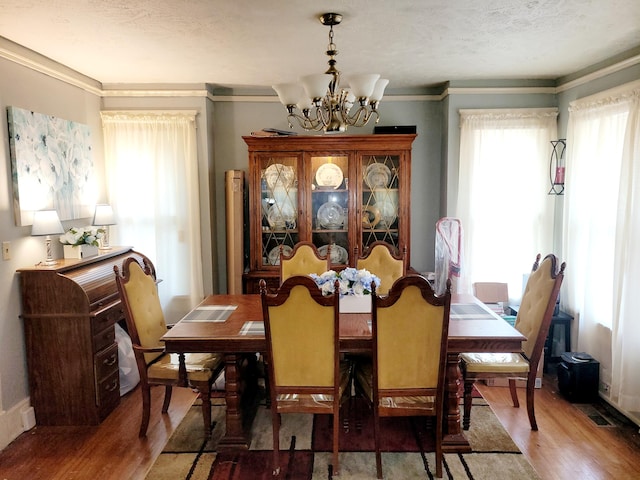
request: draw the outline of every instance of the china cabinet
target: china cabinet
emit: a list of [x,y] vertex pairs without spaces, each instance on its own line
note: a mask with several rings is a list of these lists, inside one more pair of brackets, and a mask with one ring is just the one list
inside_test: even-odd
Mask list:
[[407,262],[410,262],[410,189],[411,147],[416,134],[375,134],[370,135],[251,137],[243,137],[249,151],[249,269],[244,275],[244,290],[248,293],[257,293],[259,280],[264,278],[271,289],[279,286],[279,249],[288,254],[298,241],[312,241],[322,255],[330,247],[333,269],[355,266],[354,249],[363,253],[372,242],[382,240],[400,249],[407,247]]

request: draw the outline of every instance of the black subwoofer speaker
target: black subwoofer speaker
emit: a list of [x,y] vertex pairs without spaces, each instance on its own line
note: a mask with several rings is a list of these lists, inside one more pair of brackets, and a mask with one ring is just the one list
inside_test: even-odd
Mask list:
[[561,355],[561,361],[558,365],[557,369],[558,381],[558,387],[561,394],[566,397],[569,401],[577,403],[587,403],[592,402],[598,399],[599,373],[599,363],[588,354],[581,352],[566,352]]

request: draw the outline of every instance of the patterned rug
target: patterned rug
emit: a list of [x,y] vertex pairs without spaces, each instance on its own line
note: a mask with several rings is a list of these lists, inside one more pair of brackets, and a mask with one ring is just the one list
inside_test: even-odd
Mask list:
[[[272,447],[271,414],[263,405],[259,405],[252,429],[252,443],[249,451],[236,453],[216,453],[216,446],[224,431],[225,403],[214,398],[212,438],[204,439],[200,406],[193,405],[146,476],[146,480],[250,480],[271,479]],[[504,429],[484,399],[480,397],[474,399],[471,427],[466,434],[473,451],[467,454],[445,454],[443,466],[443,478],[451,480],[465,479],[470,480],[539,480],[538,476]],[[332,468],[331,463],[330,417],[298,414],[282,415],[281,440],[281,479],[300,480],[328,479]],[[435,479],[435,461],[431,431],[423,419],[382,419],[382,457],[384,477],[388,479]],[[340,480],[376,479],[371,420],[367,408],[362,408],[363,427],[360,432],[350,425],[349,432],[340,432]]]

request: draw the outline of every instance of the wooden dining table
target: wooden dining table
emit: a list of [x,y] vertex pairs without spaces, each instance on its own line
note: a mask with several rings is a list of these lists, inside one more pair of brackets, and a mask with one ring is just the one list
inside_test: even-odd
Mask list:
[[[246,449],[250,446],[250,417],[245,407],[247,403],[243,396],[253,391],[249,385],[255,375],[247,374],[256,358],[256,352],[266,352],[266,344],[260,294],[242,294],[228,295],[209,295],[196,307],[162,336],[167,352],[180,354],[189,353],[224,353],[225,374],[226,431],[219,444],[219,450]],[[461,429],[459,404],[460,400],[461,373],[459,367],[459,354],[463,352],[521,352],[524,336],[473,296],[453,293],[449,329],[446,377],[445,414],[443,448],[445,452],[470,452],[471,448]],[[371,351],[371,313],[340,313],[340,352],[359,353]],[[181,354],[181,378],[186,386],[186,372]]]

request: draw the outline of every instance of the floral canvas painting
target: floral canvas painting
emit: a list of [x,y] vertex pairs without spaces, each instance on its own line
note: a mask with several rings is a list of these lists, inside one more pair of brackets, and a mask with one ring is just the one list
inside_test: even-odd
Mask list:
[[86,125],[15,107],[7,107],[13,187],[13,204],[17,226],[31,225],[34,211],[44,209],[56,209],[61,220],[84,218],[91,216],[96,197],[96,184],[92,154],[90,128]]

